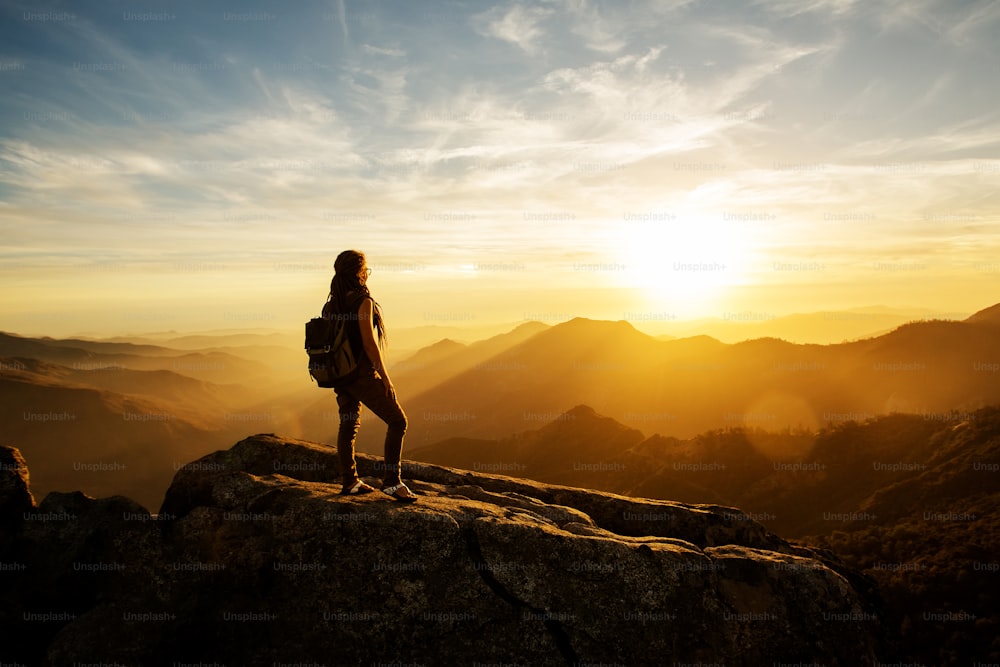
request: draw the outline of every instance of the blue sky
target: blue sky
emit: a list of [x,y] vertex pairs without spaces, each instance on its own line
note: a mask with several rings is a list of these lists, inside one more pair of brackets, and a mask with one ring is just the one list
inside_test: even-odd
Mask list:
[[508,322],[527,310],[613,318],[624,306],[716,318],[727,309],[763,308],[776,313],[874,304],[973,311],[999,300],[989,290],[1000,274],[997,217],[1000,168],[999,4],[994,2],[829,0],[728,2],[558,0],[549,2],[105,2],[4,3],[0,13],[0,274],[11,298],[0,313],[10,330],[118,331],[260,323],[292,327],[324,292],[334,254],[347,246],[367,251],[383,300],[404,324],[428,324],[428,312]]

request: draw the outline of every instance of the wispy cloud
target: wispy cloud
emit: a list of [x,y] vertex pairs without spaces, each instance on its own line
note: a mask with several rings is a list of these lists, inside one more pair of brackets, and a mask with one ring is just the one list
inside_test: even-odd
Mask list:
[[605,53],[615,53],[621,51],[628,43],[626,32],[628,21],[622,21],[620,16],[616,15],[613,9],[609,7],[610,11],[602,13],[601,8],[587,0],[566,0],[566,9],[573,22],[571,32],[583,39],[588,48]]
[[519,4],[514,4],[503,7],[496,7],[474,18],[474,22],[479,25],[479,29],[482,34],[514,44],[530,55],[534,55],[542,48],[539,43],[546,32],[540,27],[541,22],[553,14],[553,10],[549,8]]
[[345,5],[345,0],[336,0],[335,6],[336,14],[341,29],[341,33],[346,43],[350,44],[351,38],[347,22],[347,13]]
[[773,15],[790,18],[805,14],[812,14],[816,13],[831,16],[838,16],[847,14],[860,4],[862,0],[757,0],[751,4],[762,7]]
[[364,51],[369,54],[397,57],[403,57],[407,54],[401,49],[397,48],[390,48],[377,46],[365,43],[363,46]]

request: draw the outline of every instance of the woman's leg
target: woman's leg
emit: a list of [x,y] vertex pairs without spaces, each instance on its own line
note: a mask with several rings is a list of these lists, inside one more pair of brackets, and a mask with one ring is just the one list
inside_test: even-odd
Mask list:
[[343,483],[345,487],[349,487],[358,479],[355,458],[355,439],[360,426],[361,404],[359,400],[348,391],[337,389],[336,393],[340,423],[339,424],[337,440],[337,448]]
[[387,427],[384,445],[384,463],[383,482],[384,486],[392,486],[400,483],[402,445],[407,425],[407,418],[396,398],[386,396],[384,385],[374,377],[363,376],[350,385],[350,392],[377,416],[386,423]]

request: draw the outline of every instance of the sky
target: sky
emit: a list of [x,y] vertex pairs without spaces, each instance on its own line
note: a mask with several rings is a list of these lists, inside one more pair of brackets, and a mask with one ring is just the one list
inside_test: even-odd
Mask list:
[[967,314],[996,303],[1000,270],[1000,52],[1000,2],[951,0],[865,0],[429,2],[384,1],[206,2],[4,2],[0,11],[0,330],[31,335],[103,335],[252,328],[299,330],[325,299],[336,253],[349,247],[365,251],[373,273],[369,283],[391,326],[478,325],[536,319],[553,323],[577,316],[665,324],[699,318],[748,319],[876,305]]

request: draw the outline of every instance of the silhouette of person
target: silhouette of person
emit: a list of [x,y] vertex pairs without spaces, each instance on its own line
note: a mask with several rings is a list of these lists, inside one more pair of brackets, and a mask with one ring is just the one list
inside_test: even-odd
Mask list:
[[387,424],[384,446],[384,470],[382,491],[397,500],[407,502],[417,501],[417,497],[401,480],[401,453],[407,418],[396,398],[395,391],[385,367],[382,351],[386,337],[380,305],[371,296],[366,282],[372,270],[367,268],[364,254],[355,250],[345,250],[338,255],[327,301],[323,308],[323,317],[341,316],[347,324],[348,338],[358,364],[357,374],[334,387],[338,404],[339,420],[337,446],[343,481],[342,495],[355,495],[376,490],[358,477],[355,456],[355,441],[360,425],[362,403]]

